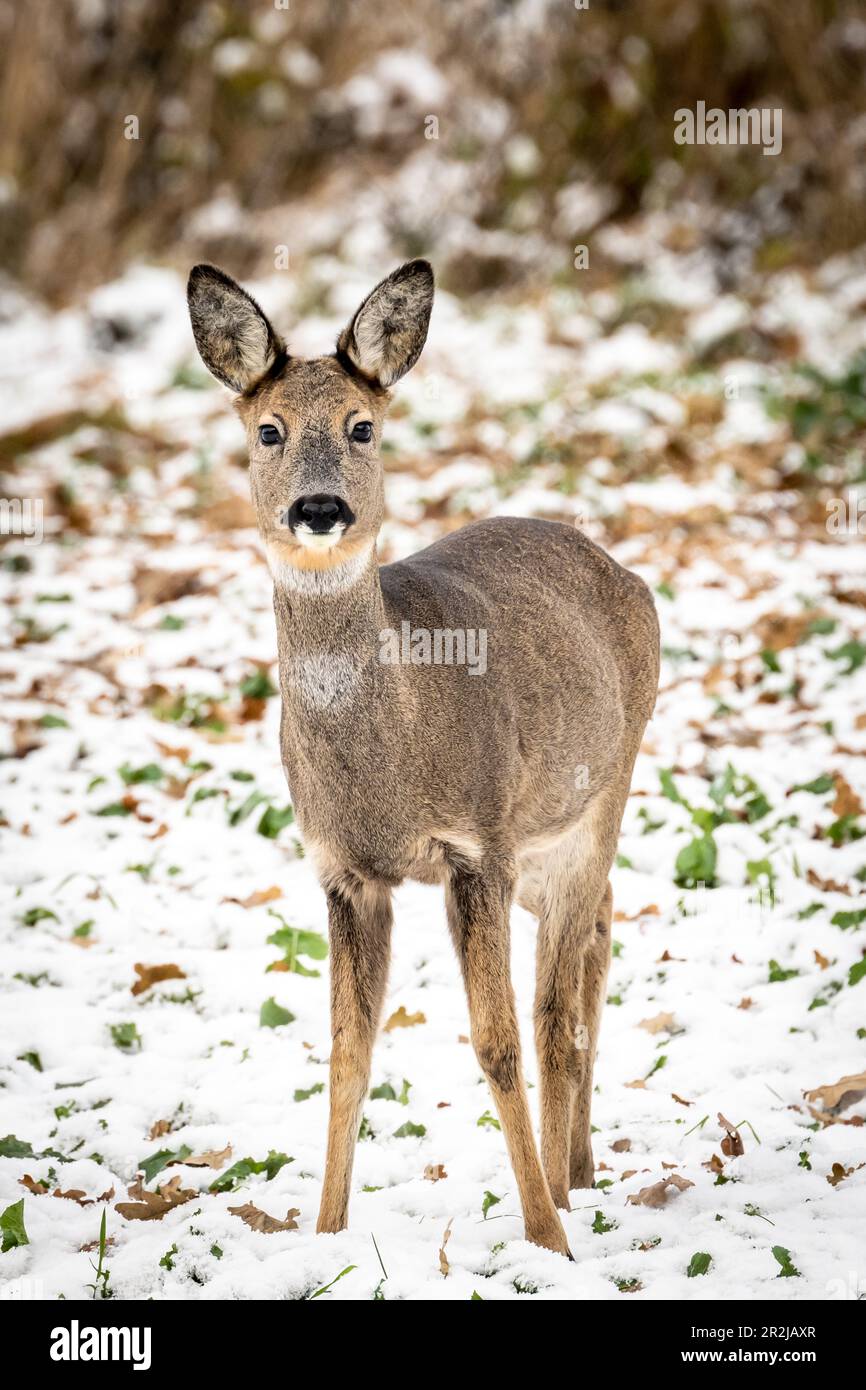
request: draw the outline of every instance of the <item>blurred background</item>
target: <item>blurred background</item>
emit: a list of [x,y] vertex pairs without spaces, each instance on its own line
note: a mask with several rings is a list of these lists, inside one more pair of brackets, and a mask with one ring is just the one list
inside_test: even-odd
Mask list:
[[[289,1245],[246,1229],[212,1190],[190,1229],[110,1215],[112,1288],[125,1297],[304,1297],[344,1269],[333,1297],[384,1297],[365,1233],[372,1221],[403,1296],[471,1297],[476,1277],[503,1299],[581,1284],[594,1297],[695,1297],[688,1258],[712,1259],[713,1297],[778,1296],[778,1264],[802,1297],[826,1297],[833,1276],[863,1265],[856,1240],[866,1195],[855,1117],[840,1114],[845,1084],[865,1077],[866,710],[866,13],[849,0],[488,0],[223,0],[0,0],[0,837],[0,997],[12,1044],[0,1052],[0,1084],[18,1146],[0,1153],[0,1209],[21,1199],[31,1245],[3,1255],[4,1270],[42,1278],[47,1296],[83,1297],[97,1228],[94,1213],[38,1190],[54,1150],[70,1159],[62,1182],[94,1199],[132,1181],[151,1142],[172,1145],[145,1165],[155,1183],[167,1153],[297,1154],[254,1189],[271,1212],[303,1212]],[[578,1270],[526,1269],[516,1226],[481,1219],[512,1183],[469,1047],[462,993],[435,889],[400,889],[390,1003],[415,1026],[386,1037],[359,1149],[361,1235],[332,1257],[311,1234],[322,1148],[328,1042],[326,972],[272,956],[299,932],[323,956],[324,907],[294,822],[278,757],[279,702],[271,583],[253,524],[243,434],[228,397],[197,361],[184,300],[189,266],[210,259],[250,287],[297,354],[325,353],[365,293],[403,258],[430,257],[439,283],[426,350],[395,392],[383,445],[388,510],[379,555],[393,560],[480,516],[528,513],[579,525],[652,586],[662,626],[660,702],[637,764],[614,873],[615,942],[593,1117],[603,1183],[569,1225]],[[675,112],[699,107],[780,112],[782,146],[677,144]],[[663,1229],[624,1196],[678,1162],[695,1187]],[[529,1076],[533,923],[514,912],[515,975]],[[453,1213],[474,1252],[444,1284],[432,1242]],[[711,1122],[715,1113],[748,1117],[747,1158]],[[420,1178],[428,1160],[451,1173],[451,1183]]]

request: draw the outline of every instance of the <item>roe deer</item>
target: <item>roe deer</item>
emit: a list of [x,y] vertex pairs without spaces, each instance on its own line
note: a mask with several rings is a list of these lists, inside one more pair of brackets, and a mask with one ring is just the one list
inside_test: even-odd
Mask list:
[[[386,984],[392,920],[391,890],[405,878],[444,883],[449,926],[465,983],[474,1049],[493,1095],[520,1195],[527,1239],[559,1253],[570,1254],[557,1208],[568,1210],[569,1190],[593,1185],[590,1114],[593,1066],[611,947],[612,894],[608,879],[637,752],[658,691],[658,621],[648,588],[577,530],[555,522],[502,518],[472,523],[408,558],[379,568],[375,545],[385,509],[379,443],[391,386],[416,362],[426,338],[434,290],[431,266],[415,259],[374,287],[339,338],[335,354],[306,361],[290,356],[256,302],[221,270],[201,264],[189,276],[189,306],[196,344],[208,369],[235,393],[248,438],[253,503],[273,577],[282,702],[281,753],[297,818],[326,894],[329,918],[332,1028],[327,1155],[317,1230],[331,1233],[346,1227],[354,1149]],[[514,898],[538,917],[535,1029],[540,1073],[541,1157],[530,1121],[509,963],[509,910]],[[413,634],[410,660],[385,659],[389,633],[486,633],[486,670],[431,657]]]

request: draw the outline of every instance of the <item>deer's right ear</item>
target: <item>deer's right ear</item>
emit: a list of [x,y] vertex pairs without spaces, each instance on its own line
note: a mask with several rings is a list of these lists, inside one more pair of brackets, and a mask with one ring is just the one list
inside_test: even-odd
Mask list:
[[197,348],[206,367],[222,384],[239,393],[249,391],[271,368],[285,349],[268,320],[254,299],[233,280],[217,268],[208,264],[198,264],[190,272],[187,292],[191,324]]

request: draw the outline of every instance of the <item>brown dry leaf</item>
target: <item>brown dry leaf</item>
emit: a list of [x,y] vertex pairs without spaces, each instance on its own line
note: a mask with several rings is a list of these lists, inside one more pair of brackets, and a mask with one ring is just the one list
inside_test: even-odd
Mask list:
[[678,958],[671,955],[667,949],[666,949],[656,963],[664,963],[675,962],[684,963],[685,958]]
[[148,1140],[154,1140],[163,1136],[171,1131],[171,1122],[164,1119],[156,1121],[152,1126],[148,1134]]
[[659,916],[659,907],[654,904],[650,904],[640,909],[636,914],[628,914],[622,911],[616,911],[614,914],[614,921],[621,922],[627,922],[636,921],[645,916]]
[[627,1200],[632,1204],[656,1208],[666,1206],[670,1196],[669,1187],[681,1192],[695,1185],[692,1181],[684,1178],[680,1174],[672,1173],[667,1177],[641,1190],[636,1194],[630,1194]]
[[248,498],[239,494],[232,493],[210,503],[197,514],[207,530],[213,532],[221,532],[242,529],[249,529],[255,526],[255,514],[251,503]]
[[426,1016],[421,1011],[409,1015],[404,1006],[400,1006],[395,1012],[391,1014],[384,1026],[384,1032],[389,1032],[399,1028],[411,1027],[426,1023]]
[[282,891],[278,886],[274,885],[266,889],[256,891],[243,899],[235,897],[224,897],[220,902],[235,904],[247,909],[259,906],[279,899],[283,896]]
[[457,1040],[459,1044],[464,1044],[468,1045],[471,1041],[468,1035],[460,1034]]
[[835,816],[840,818],[847,815],[859,815],[863,813],[864,807],[859,797],[841,773],[835,772],[834,777],[835,796],[831,808]]
[[673,1013],[666,1013],[662,1012],[652,1018],[648,1018],[640,1022],[637,1026],[654,1035],[662,1031],[671,1032],[675,1031],[675,1022]]
[[836,1186],[849,1176],[866,1166],[865,1162],[852,1167],[846,1168],[840,1163],[833,1163],[831,1173],[826,1175],[826,1179],[831,1186]]
[[230,1213],[240,1217],[242,1221],[252,1229],[260,1233],[269,1234],[284,1231],[291,1231],[299,1229],[297,1223],[294,1219],[300,1214],[300,1210],[293,1208],[288,1210],[284,1222],[272,1217],[256,1207],[251,1203],[247,1203],[240,1206],[227,1208]]
[[423,1177],[427,1180],[434,1182],[445,1179],[448,1176],[443,1164],[428,1164],[424,1170]]
[[726,1132],[721,1144],[722,1153],[728,1158],[739,1156],[744,1153],[744,1145],[738,1129],[719,1112],[718,1117],[718,1123]]
[[153,569],[140,565],[133,576],[133,581],[138,601],[133,616],[137,617],[150,608],[193,594],[204,592],[199,571],[172,571],[165,569]]
[[724,1162],[718,1155],[714,1153],[710,1160],[703,1162],[702,1166],[712,1172],[717,1174],[722,1172],[724,1168]]
[[858,731],[866,729],[866,712],[860,714],[856,717],[854,726]]
[[668,1170],[674,1170],[678,1167],[678,1163],[667,1163],[662,1161],[661,1165],[663,1169]]
[[58,1187],[51,1193],[55,1198],[59,1198],[71,1200],[75,1202],[80,1206],[88,1206],[93,1204],[93,1199],[88,1199],[84,1191],[76,1189],[64,1192]]
[[678,1103],[686,1107],[689,1107],[695,1103],[684,1099],[675,1093],[671,1093],[672,1098]]
[[147,1190],[143,1185],[142,1179],[143,1175],[139,1174],[134,1184],[128,1188],[128,1195],[134,1201],[117,1203],[114,1209],[128,1220],[152,1220],[161,1219],[166,1212],[199,1196],[193,1189],[181,1189],[181,1179],[179,1175],[174,1177],[154,1191]]
[[646,1089],[646,1083],[645,1079],[639,1079],[624,1084],[626,1089]]
[[229,1143],[222,1151],[210,1151],[183,1159],[170,1160],[167,1166],[182,1163],[187,1166],[206,1167],[214,1169],[221,1169],[232,1155],[232,1147]]
[[737,1007],[741,1010],[749,1010],[753,1005],[754,1001],[748,996],[744,996],[741,1000]]
[[154,743],[159,752],[165,757],[173,757],[185,764],[189,761],[191,754],[191,749],[183,746],[177,747],[162,742],[154,738]]
[[810,868],[807,872],[807,879],[808,883],[824,892],[838,892],[850,896],[851,892],[850,888],[845,884],[839,883],[832,879],[827,879],[820,877],[814,869]]
[[[97,1251],[100,1247],[101,1242],[97,1239],[79,1247],[79,1252],[84,1253]],[[103,1248],[107,1249],[116,1246],[116,1239],[113,1235],[105,1240]]]
[[164,964],[152,966],[147,966],[141,963],[134,963],[134,969],[139,978],[131,987],[131,992],[134,996],[138,996],[157,983],[172,979],[184,979],[188,976],[175,964]]
[[439,1266],[443,1277],[447,1277],[450,1271],[450,1265],[446,1255],[446,1247],[450,1238],[453,1217],[448,1223],[443,1236],[441,1245],[439,1249]]
[[846,1105],[859,1098],[866,1090],[866,1072],[844,1076],[837,1083],[823,1086],[804,1092],[806,1100],[812,1102],[820,1101],[825,1110],[841,1108],[844,1100]]
[[631,1148],[631,1140],[627,1138],[617,1140],[610,1145],[612,1152],[620,1153],[629,1152]]
[[635,1175],[639,1170],[624,1170],[621,1176],[621,1181],[624,1181]]
[[23,1178],[19,1179],[20,1184],[24,1186],[30,1192],[34,1195],[44,1195],[49,1191],[48,1186],[44,1183],[34,1179],[30,1174],[26,1174]]
[[816,962],[822,971],[830,967],[831,961],[816,949],[813,949],[813,955]]
[[790,648],[799,644],[816,619],[827,616],[822,610],[810,609],[794,615],[787,615],[776,613],[765,614],[756,624],[756,633],[762,648],[777,652]]

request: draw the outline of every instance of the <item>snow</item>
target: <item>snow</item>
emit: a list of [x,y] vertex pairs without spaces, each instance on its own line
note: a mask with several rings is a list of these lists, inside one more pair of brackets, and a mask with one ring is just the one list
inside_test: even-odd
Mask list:
[[[47,332],[56,346],[55,408],[85,407],[93,418],[28,454],[6,488],[71,481],[91,524],[78,534],[49,511],[41,546],[6,546],[32,558],[30,572],[0,571],[5,608],[0,673],[3,749],[31,751],[0,760],[2,1131],[66,1157],[0,1157],[0,1211],[22,1198],[29,1243],[0,1255],[0,1297],[27,1281],[46,1298],[86,1298],[103,1204],[108,1212],[110,1286],[118,1298],[304,1298],[342,1273],[328,1299],[491,1299],[620,1299],[617,1281],[640,1281],[633,1299],[824,1299],[862,1292],[863,1098],[831,1114],[803,1093],[865,1068],[866,984],[846,982],[863,951],[863,925],[842,928],[831,919],[863,905],[866,839],[832,844],[833,795],[796,790],[833,771],[866,797],[866,662],[847,675],[837,649],[864,639],[863,610],[838,592],[862,587],[862,540],[799,531],[776,494],[745,489],[726,458],[732,446],[778,438],[754,381],[726,409],[700,467],[666,468],[667,444],[684,430],[688,398],[676,376],[688,346],[632,322],[607,333],[605,301],[555,291],[548,303],[465,308],[450,294],[438,300],[427,355],[397,392],[386,478],[389,550],[405,554],[452,524],[447,509],[574,516],[659,590],[665,656],[658,707],[637,764],[614,872],[615,946],[592,1099],[597,1189],[574,1193],[564,1220],[575,1264],[526,1244],[501,1132],[479,1121],[493,1106],[470,1045],[467,1012],[438,889],[406,884],[396,892],[394,955],[385,1013],[423,1014],[424,1022],[380,1035],[371,1085],[409,1086],[408,1100],[367,1099],[368,1137],[358,1144],[348,1231],[314,1234],[324,1164],[329,1038],[327,961],[302,960],[320,975],[265,971],[282,953],[266,941],[283,919],[297,930],[326,933],[325,902],[292,823],[271,840],[256,831],[266,800],[234,825],[230,819],[254,790],[280,810],[288,803],[278,750],[278,698],[243,719],[239,685],[263,664],[274,678],[275,640],[269,576],[247,517],[226,529],[207,529],[208,501],[245,496],[241,432],[221,389],[172,385],[194,363],[180,275],[140,266],[75,309],[1,316],[5,429],[39,421],[46,411],[37,367]],[[658,772],[671,768],[678,793],[696,808],[713,808],[709,787],[729,764],[756,784],[773,809],[751,823],[742,814],[715,827],[719,887],[688,889],[674,882],[676,856],[697,832],[685,805],[663,796]],[[196,1198],[154,1221],[127,1220],[117,1210],[144,1159],[162,1148],[201,1154],[232,1145],[223,1170],[179,1164],[154,1176],[150,1190],[177,1174]],[[822,288],[822,313],[810,319],[815,288],[787,279],[761,301],[805,329],[805,348],[822,358],[850,327],[842,273]],[[535,924],[513,909],[513,969],[532,1112],[537,1125],[537,1072],[531,1028]],[[310,258],[301,274],[333,284],[333,313],[291,335],[326,342],[368,285],[330,258]],[[123,434],[139,460],[121,489],[100,454],[99,412],[118,402],[157,452]],[[704,343],[743,321],[742,305],[708,311],[702,268],[682,257],[677,291]],[[778,652],[779,675],[762,663],[763,619],[802,614],[806,603],[836,624]],[[573,444],[590,427],[612,437],[571,480],[546,455],[529,475],[520,468],[537,442]],[[224,731],[157,719],[152,687],[219,702]],[[251,1175],[232,1194],[207,1191],[232,1163],[276,1151],[292,1158],[273,1176]],[[142,569],[195,576],[198,589],[140,609]],[[298,1230],[262,1235],[228,1210],[248,1201],[278,1218],[297,1207]],[[674,1170],[693,1184],[657,1211],[627,1200]],[[136,966],[171,962],[185,973],[132,996]],[[93,321],[122,318],[132,336],[110,351],[94,345]],[[620,434],[654,462],[620,479]],[[776,901],[760,900],[747,866],[770,860]],[[720,1113],[739,1126],[745,1153],[723,1156]],[[253,287],[261,302],[286,306],[288,276]],[[276,1028],[260,1026],[260,1007],[271,997],[295,1019]],[[134,1022],[142,1047],[117,1047],[110,1029]],[[556,319],[580,325],[581,346],[564,347]],[[160,780],[125,783],[120,773],[156,764]],[[647,514],[651,525],[605,536],[605,526]],[[800,1277],[782,1279],[773,1246],[787,1249]],[[696,1251],[713,1255],[706,1277],[686,1277]],[[236,902],[274,886],[281,896],[247,908]],[[725,361],[714,370],[716,391],[742,364]],[[697,509],[721,514],[696,538]],[[640,1025],[663,1013],[674,1020],[655,1034]],[[43,1196],[21,1186],[24,1175],[50,1183]],[[127,795],[132,814],[99,815]],[[396,1137],[406,1121],[426,1127],[423,1136]],[[447,1278],[438,1253],[450,1221]],[[90,1206],[50,1194],[78,1188]],[[833,1164],[856,1170],[832,1186]],[[67,725],[40,728],[45,713]]]

